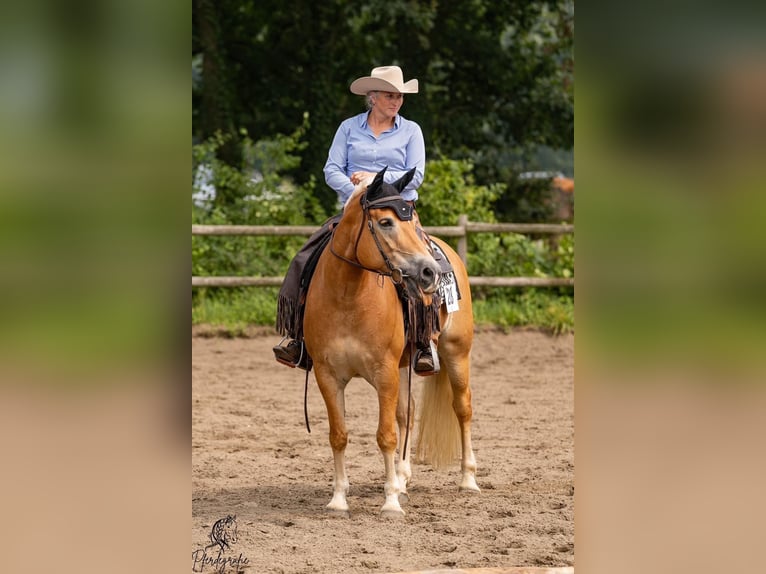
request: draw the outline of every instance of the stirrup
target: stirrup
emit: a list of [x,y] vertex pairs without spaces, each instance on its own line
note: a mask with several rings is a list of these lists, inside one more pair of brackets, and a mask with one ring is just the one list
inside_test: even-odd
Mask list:
[[293,361],[283,357],[278,354],[277,349],[278,349],[286,353],[286,349],[291,346],[283,347],[282,345],[286,339],[291,337],[284,337],[277,346],[276,345],[273,349],[276,361],[291,368],[300,368],[306,370],[310,370],[313,365],[313,362],[306,351],[305,340],[298,341],[293,339],[292,343],[300,346],[300,353],[297,359]]
[[[433,362],[433,369],[426,371],[419,371],[414,369],[416,374],[423,377],[430,376],[440,373],[440,364],[436,344],[431,340],[429,342],[432,360]],[[413,362],[413,366],[416,365],[416,360],[420,353],[416,353],[415,359]]]
[[[304,349],[303,342],[299,343],[289,336],[284,336],[276,346],[272,349],[274,353],[276,361],[288,367],[295,368],[300,362],[303,357]],[[287,350],[291,345],[289,344],[286,346],[283,345],[286,340],[290,340],[291,343],[300,344],[301,346],[301,352],[296,361],[291,361],[280,355],[286,354],[285,355],[289,354]]]

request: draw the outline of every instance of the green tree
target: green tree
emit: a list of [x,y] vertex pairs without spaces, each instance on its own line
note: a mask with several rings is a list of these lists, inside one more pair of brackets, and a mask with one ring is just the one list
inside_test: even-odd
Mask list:
[[[203,59],[201,81],[194,95],[194,136],[203,141],[219,130],[232,135],[231,144],[239,142],[237,128],[242,127],[258,139],[291,132],[302,123],[303,112],[310,112],[311,124],[305,135],[306,148],[300,151],[301,165],[291,171],[297,182],[307,182],[311,176],[320,179],[328,148],[339,122],[363,110],[363,101],[346,89],[352,80],[378,65],[399,64],[408,76],[420,79],[421,93],[407,98],[401,113],[422,125],[429,158],[471,159],[479,184],[506,181],[541,144],[556,148],[573,147],[573,1],[565,0],[518,2],[499,0],[416,2],[408,0],[368,0],[360,3],[343,0],[281,2],[276,0],[198,0],[194,3],[192,56]],[[315,190],[328,210],[336,195],[322,184]],[[224,154],[226,162],[237,163],[234,153]]]

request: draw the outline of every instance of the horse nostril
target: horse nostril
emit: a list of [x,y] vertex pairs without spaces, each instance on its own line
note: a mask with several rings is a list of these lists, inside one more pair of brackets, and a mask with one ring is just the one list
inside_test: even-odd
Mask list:
[[433,287],[436,283],[438,278],[438,273],[433,267],[429,266],[424,266],[420,273],[420,278],[421,286],[425,288]]

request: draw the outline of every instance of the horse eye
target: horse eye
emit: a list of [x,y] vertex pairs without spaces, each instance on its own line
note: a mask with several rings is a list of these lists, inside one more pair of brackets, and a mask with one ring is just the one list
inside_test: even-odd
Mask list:
[[393,227],[393,220],[389,218],[380,219],[378,223],[380,227],[388,229],[389,228]]

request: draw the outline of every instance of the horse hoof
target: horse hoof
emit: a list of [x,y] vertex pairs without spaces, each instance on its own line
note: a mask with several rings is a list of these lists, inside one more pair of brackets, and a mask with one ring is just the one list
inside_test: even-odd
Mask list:
[[350,514],[349,510],[345,510],[326,507],[325,511],[327,515],[340,518],[349,518]]
[[472,495],[473,494],[479,494],[480,490],[478,486],[474,485],[470,486],[460,486],[459,489],[459,493]]
[[480,490],[476,482],[475,475],[473,472],[468,471],[464,471],[459,482],[459,492],[462,493],[464,492],[469,493],[479,493]]
[[391,509],[382,509],[380,513],[380,517],[387,519],[399,520],[404,518],[405,514],[403,510],[399,508],[400,509],[389,508]]
[[476,484],[476,480],[472,476],[463,481],[458,489],[458,492],[462,493],[464,492],[468,494],[477,494],[481,491],[478,484]]
[[400,492],[398,495],[398,499],[400,503],[401,504],[408,503],[410,499],[408,493],[404,492]]

